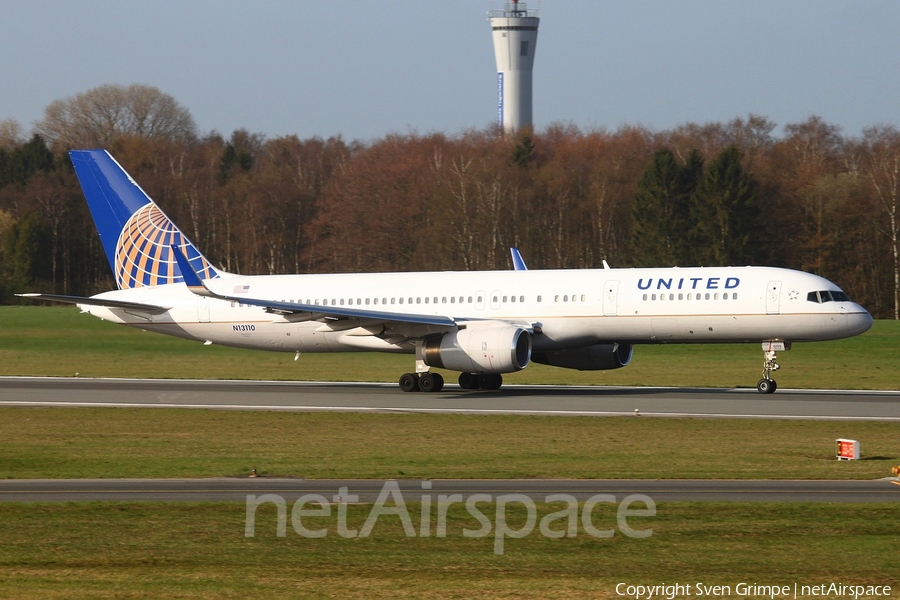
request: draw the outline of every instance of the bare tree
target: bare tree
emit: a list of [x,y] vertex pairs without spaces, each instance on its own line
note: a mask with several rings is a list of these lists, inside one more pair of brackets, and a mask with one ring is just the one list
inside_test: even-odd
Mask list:
[[24,139],[22,135],[22,130],[20,124],[15,119],[5,119],[0,122],[0,149],[8,151],[11,151],[24,143]]
[[900,227],[898,220],[898,204],[900,204],[900,132],[893,126],[866,129],[863,134],[864,160],[864,170],[875,191],[887,218],[885,223],[891,244],[893,275],[893,319],[900,319],[900,255],[900,242],[898,242],[898,231]]
[[53,148],[63,148],[106,146],[116,138],[129,135],[183,142],[191,141],[196,138],[196,127],[190,112],[169,95],[152,86],[137,84],[126,86],[107,84],[65,99],[55,100],[45,108],[45,118],[36,124],[36,128]]

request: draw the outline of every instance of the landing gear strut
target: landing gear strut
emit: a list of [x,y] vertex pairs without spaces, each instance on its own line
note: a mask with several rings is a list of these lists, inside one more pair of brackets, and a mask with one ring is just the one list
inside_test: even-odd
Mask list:
[[424,345],[422,339],[416,342],[416,372],[403,374],[400,378],[399,386],[403,392],[414,392],[418,391],[427,392],[439,392],[443,388],[444,380],[440,374],[429,372],[429,367],[424,360]]
[[764,359],[763,378],[757,383],[757,389],[760,393],[767,394],[771,394],[775,392],[777,388],[777,384],[775,380],[771,378],[771,373],[780,369],[780,365],[776,361],[776,352],[780,350],[786,350],[790,348],[789,344],[782,342],[763,342]]

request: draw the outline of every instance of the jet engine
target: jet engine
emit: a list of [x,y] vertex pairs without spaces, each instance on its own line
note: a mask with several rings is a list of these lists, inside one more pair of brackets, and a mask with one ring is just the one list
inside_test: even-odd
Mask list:
[[606,343],[598,344],[583,348],[535,353],[531,356],[534,362],[558,367],[585,371],[592,370],[609,370],[624,367],[631,361],[634,347],[630,344]]
[[524,369],[530,363],[532,346],[530,333],[525,329],[507,324],[490,325],[483,323],[443,335],[430,337],[425,340],[423,357],[426,364],[432,367],[461,371],[467,373],[496,374],[514,372]]

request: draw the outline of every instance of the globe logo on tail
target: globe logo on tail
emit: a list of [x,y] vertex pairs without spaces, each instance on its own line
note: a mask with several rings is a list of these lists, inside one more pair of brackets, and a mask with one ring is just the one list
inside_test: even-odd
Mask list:
[[185,248],[187,255],[201,278],[214,278],[216,273],[203,256],[199,254],[177,228],[154,203],[148,203],[133,214],[123,228],[117,244],[116,253],[115,276],[120,289],[162,285],[184,282],[171,248],[174,245]]

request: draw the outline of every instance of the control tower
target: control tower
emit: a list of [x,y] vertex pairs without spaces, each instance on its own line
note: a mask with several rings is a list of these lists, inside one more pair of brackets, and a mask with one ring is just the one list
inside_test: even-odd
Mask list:
[[528,10],[525,3],[517,0],[506,2],[503,10],[493,10],[488,12],[488,19],[492,27],[493,41],[498,74],[498,124],[506,132],[512,132],[533,126],[532,107],[532,74],[539,22],[538,11]]

